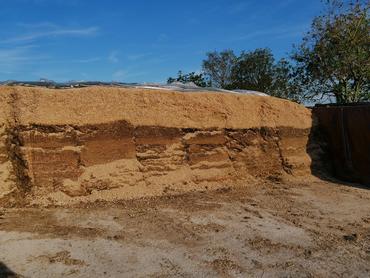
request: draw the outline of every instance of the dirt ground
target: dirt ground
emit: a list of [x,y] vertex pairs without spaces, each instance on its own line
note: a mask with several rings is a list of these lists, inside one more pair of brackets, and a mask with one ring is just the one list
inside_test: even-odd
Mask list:
[[370,277],[370,190],[353,185],[329,182],[313,178],[304,182],[293,181],[285,182],[272,181],[256,182],[243,188],[228,188],[212,192],[191,193],[180,196],[112,203],[97,203],[87,206],[64,208],[50,208],[0,209],[0,277]]

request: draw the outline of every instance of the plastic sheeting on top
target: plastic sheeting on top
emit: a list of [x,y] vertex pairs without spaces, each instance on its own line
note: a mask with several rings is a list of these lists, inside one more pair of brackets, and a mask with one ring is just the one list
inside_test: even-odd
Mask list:
[[147,83],[132,83],[110,82],[88,81],[73,81],[62,83],[60,83],[48,80],[43,80],[39,81],[8,81],[0,82],[0,85],[15,86],[38,86],[57,89],[74,88],[94,86],[111,86],[127,88],[137,88],[157,90],[166,90],[184,92],[190,92],[209,91],[229,93],[238,94],[246,94],[262,96],[270,96],[266,94],[261,92],[249,90],[226,90],[217,88],[209,87],[204,88],[198,86],[192,82],[187,83],[175,82],[169,84]]

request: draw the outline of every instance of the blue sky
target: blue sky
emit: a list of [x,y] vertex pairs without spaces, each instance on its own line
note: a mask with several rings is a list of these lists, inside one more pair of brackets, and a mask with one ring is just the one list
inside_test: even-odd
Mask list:
[[0,0],[0,80],[38,80],[45,77],[56,81],[81,80],[121,81],[126,82],[165,82],[167,77],[176,75],[178,70],[189,71],[199,71],[206,52],[215,50],[232,49],[238,52],[263,47],[271,48],[276,57],[280,58],[288,55],[294,43],[299,43],[304,32],[308,30],[313,17],[322,11],[321,0],[252,0],[240,1],[234,0],[162,1],[64,0]]

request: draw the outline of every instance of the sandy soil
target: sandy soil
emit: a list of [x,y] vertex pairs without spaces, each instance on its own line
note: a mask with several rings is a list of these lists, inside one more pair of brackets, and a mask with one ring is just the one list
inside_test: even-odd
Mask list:
[[200,129],[221,128],[242,129],[260,127],[287,127],[304,129],[312,127],[311,111],[303,106],[296,103],[278,98],[249,95],[242,95],[226,93],[204,92],[187,93],[171,91],[93,86],[88,88],[70,89],[62,89],[58,90],[35,87],[31,88],[18,86],[10,87],[0,87],[0,124],[4,119],[15,125],[22,126],[31,125],[65,125],[80,126],[125,121],[134,126],[150,126],[178,128],[196,128]]
[[250,176],[259,178],[277,176],[287,173],[305,175],[310,173],[321,150],[320,141],[313,139],[315,127],[310,110],[299,104],[277,98],[225,93],[205,92],[189,93],[159,90],[107,87],[94,87],[58,90],[33,87],[6,87],[0,87],[0,204],[27,203],[69,205],[70,203],[117,200],[163,195],[173,191],[177,193],[202,188],[216,188],[228,184],[235,186],[239,183],[245,184]]
[[271,181],[259,182],[240,189],[233,188],[210,192],[190,193],[182,196],[112,203],[95,203],[85,207],[5,209],[0,209],[0,277],[370,277],[370,190],[355,186],[324,181],[313,178],[304,182],[300,181],[281,182]]

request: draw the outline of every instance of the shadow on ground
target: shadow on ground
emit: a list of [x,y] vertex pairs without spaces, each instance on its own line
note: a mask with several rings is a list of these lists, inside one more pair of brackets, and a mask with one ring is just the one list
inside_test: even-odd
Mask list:
[[5,265],[4,263],[0,262],[0,278],[12,278],[21,277],[19,276]]
[[[358,170],[356,156],[347,154],[353,152],[353,145],[358,145],[363,146],[364,153],[368,153],[366,144],[355,144],[354,138],[345,144],[346,148],[343,147],[343,140],[341,130],[338,126],[336,119],[332,119],[332,121],[328,123],[319,122],[319,118],[323,119],[323,116],[313,110],[313,126],[310,131],[308,143],[306,149],[311,158],[311,171],[313,175],[323,180],[343,185],[366,189],[370,189],[370,185],[367,181],[368,175],[361,173],[360,175]],[[362,130],[368,136],[370,136],[366,130]],[[358,157],[359,150],[355,149],[355,150]],[[352,137],[356,135],[353,131],[352,133]],[[365,161],[363,164],[370,164]],[[349,138],[349,134],[345,135]],[[361,137],[358,141],[362,141]]]

